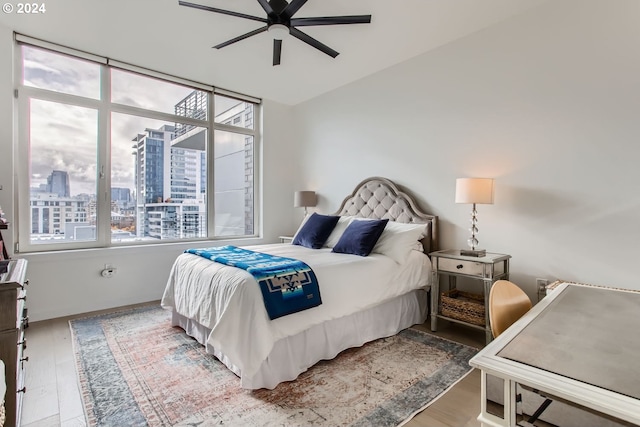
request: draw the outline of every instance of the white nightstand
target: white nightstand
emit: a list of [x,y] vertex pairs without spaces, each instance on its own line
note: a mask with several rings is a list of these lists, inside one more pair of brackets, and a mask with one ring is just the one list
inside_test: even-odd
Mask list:
[[[487,253],[482,257],[466,256],[460,255],[460,250],[445,250],[430,253],[433,271],[431,290],[431,330],[436,332],[438,317],[451,321],[467,325],[485,331],[487,344],[492,340],[488,308],[488,298],[491,287],[494,282],[501,279],[508,280],[509,276],[509,265],[510,255],[493,253]],[[485,319],[484,326],[472,324],[459,319],[455,319],[442,314],[440,306],[441,293],[439,279],[440,275],[447,275],[449,279],[449,289],[454,289],[457,277],[464,277],[477,280],[478,284],[482,283],[483,287]]]
[[294,237],[292,236],[280,236],[277,238],[279,238],[281,243],[290,243],[292,242]]

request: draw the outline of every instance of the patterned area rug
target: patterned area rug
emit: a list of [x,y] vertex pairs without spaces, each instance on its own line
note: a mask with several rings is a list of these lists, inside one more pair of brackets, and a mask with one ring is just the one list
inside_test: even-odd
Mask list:
[[320,362],[292,382],[282,383],[273,390],[264,389],[252,391],[241,389],[237,377],[180,328],[170,326],[170,313],[156,307],[144,307],[131,310],[70,321],[78,372],[88,425],[101,427],[148,426],[372,426],[397,426],[421,410],[470,371],[468,361],[476,353],[474,349],[409,328],[394,337],[382,339],[342,352],[334,360]]

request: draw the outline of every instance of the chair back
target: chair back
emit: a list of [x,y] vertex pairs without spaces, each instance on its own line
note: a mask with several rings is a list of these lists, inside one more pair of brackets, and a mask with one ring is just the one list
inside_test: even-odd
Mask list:
[[522,316],[531,309],[532,305],[531,301],[524,291],[512,282],[505,280],[498,280],[493,285],[490,291],[489,302],[489,316],[493,338],[497,337]]

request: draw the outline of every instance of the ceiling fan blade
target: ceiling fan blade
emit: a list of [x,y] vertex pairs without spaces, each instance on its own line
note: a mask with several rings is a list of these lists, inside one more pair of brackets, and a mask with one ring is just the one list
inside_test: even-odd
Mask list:
[[276,14],[275,13],[275,12],[271,5],[270,5],[268,0],[257,0],[258,2],[268,15]]
[[290,18],[308,1],[306,0],[292,0],[282,13],[285,17]]
[[292,26],[305,26],[328,25],[351,24],[367,24],[371,22],[371,15],[355,15],[353,16],[346,16],[324,17],[316,17],[294,18],[290,21]]
[[281,61],[282,44],[282,40],[274,39],[273,60],[273,66],[280,65]]
[[310,36],[296,28],[292,27],[290,29],[290,34],[295,37],[304,42],[317,49],[334,58],[340,54],[336,51],[327,46]]
[[266,31],[268,27],[269,26],[265,26],[263,27],[258,29],[247,33],[222,43],[215,46],[213,46],[213,48],[220,49],[247,38],[261,33]]
[[233,16],[246,19],[267,23],[267,19],[237,12],[220,9],[198,4],[188,2],[181,0],[177,1],[181,6],[185,6],[203,10]]

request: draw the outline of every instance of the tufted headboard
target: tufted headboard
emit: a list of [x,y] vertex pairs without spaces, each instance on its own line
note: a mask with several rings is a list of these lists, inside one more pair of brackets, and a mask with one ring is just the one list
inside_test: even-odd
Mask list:
[[423,223],[428,224],[428,234],[422,241],[424,252],[428,253],[438,249],[437,217],[423,212],[419,209],[413,197],[403,191],[394,183],[388,179],[380,177],[371,177],[358,184],[352,194],[346,197],[338,210],[334,215],[349,216],[378,219],[386,219],[402,223]]

